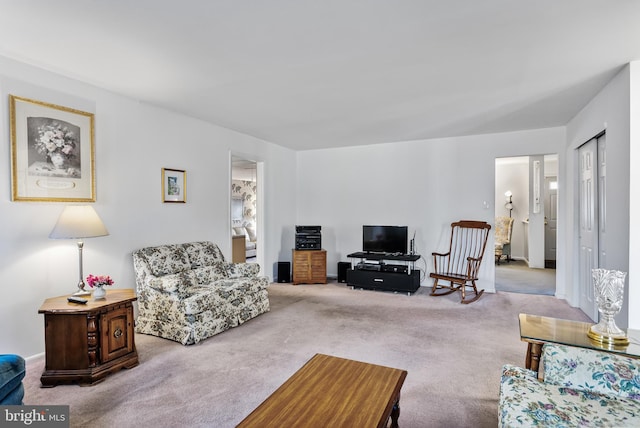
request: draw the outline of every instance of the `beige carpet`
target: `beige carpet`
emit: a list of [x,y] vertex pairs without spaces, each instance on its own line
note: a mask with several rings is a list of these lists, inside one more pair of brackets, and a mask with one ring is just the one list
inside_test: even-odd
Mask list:
[[443,297],[430,297],[426,288],[409,297],[403,294],[350,289],[343,284],[332,283],[327,285],[308,285],[272,284],[269,288],[272,311],[243,325],[190,347],[159,338],[142,335],[135,336],[141,364],[133,369],[120,371],[94,387],[63,386],[47,389],[39,388],[39,378],[44,366],[44,357],[30,361],[27,366],[25,403],[43,405],[70,404],[71,427],[233,427],[317,352],[408,370],[408,375],[402,390],[400,424],[401,428],[422,427],[496,427],[500,369],[504,363],[523,365],[526,344],[519,340],[518,316],[520,312],[586,321],[582,312],[551,296],[509,293],[485,294],[480,300],[469,305],[461,305],[456,294]]

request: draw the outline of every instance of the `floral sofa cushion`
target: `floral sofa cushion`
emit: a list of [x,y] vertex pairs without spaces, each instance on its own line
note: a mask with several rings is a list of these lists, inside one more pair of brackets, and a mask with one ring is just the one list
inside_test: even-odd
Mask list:
[[165,246],[150,247],[139,250],[139,256],[144,259],[153,275],[160,276],[182,272],[192,268],[186,251],[184,247],[180,245],[163,245]]
[[257,282],[253,280],[220,280],[213,285],[192,287],[187,294],[171,299],[159,297],[153,300],[153,310],[161,319],[187,322],[191,316],[207,311],[214,313],[222,314],[230,307],[236,305],[236,302],[241,301],[247,296],[252,297],[257,292],[266,291],[267,285],[266,278],[259,278]]
[[206,266],[211,266],[216,262],[224,262],[224,257],[218,247],[214,244],[210,242],[195,242],[191,243],[182,244],[188,256],[188,259],[191,264],[191,268],[194,269]]
[[503,367],[500,389],[499,427],[638,427],[640,422],[640,401],[598,393],[542,382],[537,379],[535,372],[508,365]]
[[180,342],[185,345],[193,344],[225,330],[239,325],[269,310],[268,279],[259,275],[260,266],[256,264],[226,262],[222,253],[214,243],[202,241],[176,245],[168,245],[144,248],[134,252],[133,256],[138,296],[138,315],[135,328],[138,333],[151,334]]
[[254,277],[258,275],[260,268],[259,264],[251,263],[225,263],[224,267],[227,277],[231,278]]
[[191,270],[195,276],[197,285],[208,285],[214,283],[219,280],[227,277],[227,271],[225,267],[223,262],[217,262],[213,264],[215,265],[201,267]]
[[[545,343],[543,349],[544,381],[539,380],[536,372],[511,365],[505,365],[502,370],[499,405],[499,427],[640,427],[640,400],[634,398],[634,393],[620,393],[619,388],[603,386],[622,384],[613,380],[612,371],[619,374],[621,366],[624,379],[634,378],[630,373],[637,371],[638,361],[598,351]],[[609,381],[597,386],[601,379],[610,377]],[[612,356],[616,361],[613,366],[608,367]]]
[[198,283],[196,275],[194,271],[187,271],[174,274],[170,274],[158,277],[153,275],[148,275],[145,280],[146,285],[157,290],[172,293],[178,293],[183,294],[187,293],[189,289]]
[[245,230],[248,236],[249,240],[250,241],[255,243],[257,240],[257,236],[255,228],[251,226],[245,226]]
[[610,353],[602,352],[578,352],[572,347],[559,345],[545,346],[542,360],[544,369],[544,378],[546,383],[551,383],[585,391],[590,391],[607,394],[613,394],[628,398],[640,400],[640,362],[624,357]]

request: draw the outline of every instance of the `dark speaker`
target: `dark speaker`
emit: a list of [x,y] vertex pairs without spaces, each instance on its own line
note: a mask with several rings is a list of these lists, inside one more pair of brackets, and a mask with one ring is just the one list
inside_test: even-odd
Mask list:
[[338,282],[346,283],[347,281],[347,270],[351,267],[351,263],[349,262],[338,262],[338,267],[337,265],[338,271]]
[[291,282],[290,275],[290,266],[291,266],[290,262],[278,262],[277,275],[277,281],[280,283],[287,283]]

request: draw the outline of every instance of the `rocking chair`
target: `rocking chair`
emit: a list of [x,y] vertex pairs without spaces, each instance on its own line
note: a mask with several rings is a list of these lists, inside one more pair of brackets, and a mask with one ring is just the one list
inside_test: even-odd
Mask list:
[[[431,293],[432,296],[441,296],[450,294],[456,291],[461,291],[461,303],[467,304],[475,301],[480,298],[484,290],[478,291],[475,283],[478,278],[478,272],[482,261],[491,225],[481,221],[462,220],[451,224],[452,229],[449,253],[432,253],[434,260],[434,272],[429,275],[435,279]],[[474,297],[466,299],[466,287],[472,287],[475,293]],[[438,285],[439,280],[448,281],[449,285]],[[437,291],[445,289],[444,293]]]

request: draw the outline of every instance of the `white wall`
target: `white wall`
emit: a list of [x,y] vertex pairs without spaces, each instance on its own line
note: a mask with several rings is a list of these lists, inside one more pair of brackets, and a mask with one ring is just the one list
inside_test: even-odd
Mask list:
[[[563,267],[563,282],[567,282],[567,298],[570,303],[577,306],[579,297],[577,280],[578,258],[577,238],[578,234],[578,167],[577,148],[606,129],[607,182],[606,221],[606,259],[600,267],[628,272],[630,265],[630,202],[630,71],[628,65],[577,115],[567,124],[567,138],[565,178],[568,186],[564,187],[560,182],[560,191],[564,188],[566,193],[561,200],[570,202],[562,206],[558,217],[566,224],[573,225],[562,232],[558,231],[558,251],[561,251],[560,245],[566,246],[562,251],[565,256]],[[625,305],[617,318],[618,326],[625,327],[640,328],[640,323],[634,327],[628,323],[630,308],[640,308],[640,296],[625,294]],[[638,274],[628,274],[628,284],[638,285]]]
[[[628,327],[636,330],[640,330],[640,283],[640,263],[636,262],[640,259],[640,222],[636,221],[640,218],[640,167],[630,168],[630,181],[629,196],[630,204],[629,218],[636,220],[629,223],[629,260],[634,262],[629,262],[629,308],[634,309],[628,311]],[[630,63],[630,133],[629,137],[630,151],[630,165],[640,165],[640,61]]]
[[[0,57],[0,94],[5,101],[9,93],[96,112],[96,163],[97,201],[94,205],[111,233],[108,237],[87,240],[85,247],[85,272],[110,274],[121,288],[135,287],[130,253],[141,246],[210,238],[229,256],[230,153],[242,153],[264,164],[264,234],[265,272],[271,276],[277,260],[291,260],[294,224],[322,224],[324,248],[328,250],[328,274],[336,275],[337,261],[346,260],[346,254],[361,249],[361,225],[368,223],[406,225],[416,233],[417,249],[425,258],[424,271],[430,272],[430,252],[446,248],[452,220],[476,219],[494,222],[494,158],[559,153],[558,277],[556,295],[576,305],[574,246],[576,217],[575,148],[606,127],[609,161],[608,179],[613,190],[608,205],[611,242],[605,267],[629,270],[629,257],[639,251],[640,232],[629,228],[630,213],[639,216],[637,171],[629,185],[629,155],[638,164],[638,119],[630,120],[630,103],[636,114],[640,109],[640,72],[636,63],[624,69],[567,127],[302,152],[295,152],[260,140],[128,99],[83,83]],[[8,102],[0,103],[1,161],[7,166],[0,178],[0,217],[6,226],[0,229],[0,286],[4,297],[0,303],[0,350],[27,356],[43,352],[43,319],[36,313],[44,298],[70,293],[77,283],[77,251],[74,242],[48,240],[48,235],[64,204],[11,202]],[[162,166],[187,170],[187,204],[161,204],[159,171]],[[493,292],[492,235],[481,274],[481,286]],[[619,324],[640,328],[640,314],[631,320],[626,305]],[[629,307],[640,308],[640,292],[632,288]],[[629,284],[637,282],[637,272],[630,271]],[[634,150],[628,149],[632,134]]]
[[[199,240],[211,240],[219,244],[225,255],[230,259],[230,151],[247,153],[254,159],[264,162],[264,256],[266,274],[272,276],[274,266],[283,251],[283,234],[293,229],[295,212],[295,153],[288,149],[200,121],[157,108],[33,67],[0,57],[0,93],[4,101],[0,105],[0,124],[3,131],[0,138],[0,163],[6,166],[0,176],[0,217],[4,226],[0,230],[0,282],[3,298],[0,302],[0,352],[30,356],[44,351],[43,317],[36,312],[45,298],[67,294],[73,291],[78,279],[76,242],[47,239],[64,204],[58,203],[11,202],[8,93],[96,113],[96,167],[97,201],[94,206],[110,232],[110,236],[85,240],[84,274],[111,274],[119,288],[135,288],[131,252],[143,246]],[[160,172],[162,167],[187,170],[187,204],[165,204],[161,202]]]
[[[462,219],[484,220],[493,224],[495,211],[495,158],[559,152],[565,141],[564,127],[527,131],[343,148],[298,152],[297,222],[322,225],[323,246],[328,252],[328,273],[336,275],[338,261],[345,261],[348,253],[362,250],[362,224],[408,225],[411,235],[416,232],[417,252],[423,255],[422,267],[428,273],[432,269],[431,252],[447,249],[451,222]],[[491,234],[482,268],[480,286],[494,292],[493,234]],[[431,280],[427,279],[421,285],[431,285]]]

